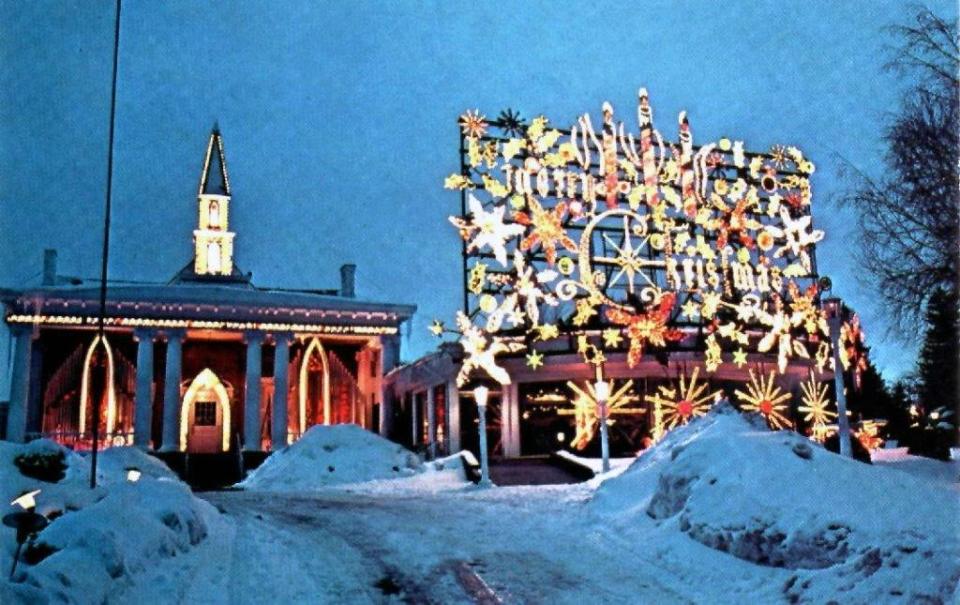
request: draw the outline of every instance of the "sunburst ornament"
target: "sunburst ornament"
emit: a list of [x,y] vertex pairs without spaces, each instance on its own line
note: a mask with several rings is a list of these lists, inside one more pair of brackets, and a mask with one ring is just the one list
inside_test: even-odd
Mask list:
[[[581,450],[585,448],[593,438],[599,426],[600,410],[594,385],[588,381],[583,389],[574,382],[568,380],[567,385],[576,394],[571,401],[573,408],[558,410],[559,415],[574,415],[576,432],[570,443],[575,449]],[[629,380],[618,389],[612,392],[606,403],[608,424],[612,415],[645,414],[647,409],[640,407],[629,407],[629,403],[636,401],[639,398],[630,391],[634,381]]]
[[747,393],[739,390],[735,390],[744,411],[761,413],[767,421],[770,427],[778,430],[792,426],[792,422],[783,414],[788,410],[785,404],[790,398],[790,393],[781,393],[781,389],[774,384],[776,373],[772,371],[765,377],[756,375],[753,369],[749,369],[750,381],[746,383]]
[[830,401],[827,395],[828,385],[817,381],[812,371],[808,381],[801,383],[802,397],[802,405],[798,407],[798,411],[805,413],[803,420],[811,424],[810,438],[821,443],[825,440],[829,432],[828,426],[837,416],[836,412],[829,411]]
[[699,367],[695,367],[688,383],[682,372],[679,377],[679,383],[676,388],[660,385],[656,394],[646,396],[646,402],[654,404],[654,415],[660,420],[654,438],[658,440],[662,433],[689,422],[692,418],[705,415],[714,401],[718,399],[723,393],[719,390],[704,394],[708,387],[706,382],[698,383]]
[[481,114],[478,110],[467,110],[460,116],[459,121],[462,133],[469,138],[478,138],[484,135],[486,131],[487,125],[485,116]]

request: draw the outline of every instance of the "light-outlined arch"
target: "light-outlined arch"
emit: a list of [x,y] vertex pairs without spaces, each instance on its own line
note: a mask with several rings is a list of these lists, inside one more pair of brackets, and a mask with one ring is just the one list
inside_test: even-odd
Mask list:
[[210,368],[205,368],[194,378],[186,392],[181,403],[180,426],[180,451],[186,451],[189,432],[190,428],[189,419],[198,395],[202,393],[212,392],[221,409],[222,426],[221,449],[225,452],[229,450],[230,442],[230,430],[231,424],[229,395],[225,387],[217,375]]
[[331,413],[330,406],[330,373],[328,360],[326,352],[318,337],[313,337],[308,344],[304,352],[299,372],[298,388],[299,400],[299,426],[301,437],[306,430],[306,413],[308,393],[308,378],[311,356],[316,354],[321,361],[323,374],[322,389],[322,399],[325,425],[329,425]]
[[[82,436],[86,431],[87,425],[86,419],[88,400],[90,396],[90,370],[96,348],[101,342],[101,337],[96,335],[88,348],[84,359],[81,386],[79,421],[79,432]],[[112,349],[105,335],[103,335],[102,345],[106,353],[107,363],[107,411],[106,434],[112,433],[115,429],[117,409],[116,402],[116,395],[114,381],[114,361]],[[100,406],[100,401],[95,404]]]

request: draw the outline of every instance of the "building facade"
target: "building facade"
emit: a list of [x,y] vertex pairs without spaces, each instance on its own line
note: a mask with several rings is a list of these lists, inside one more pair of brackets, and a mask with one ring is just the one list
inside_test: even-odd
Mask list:
[[[95,417],[102,445],[133,445],[161,451],[206,452],[275,450],[293,441],[315,424],[355,423],[373,430],[381,430],[382,376],[398,363],[401,325],[413,316],[415,306],[362,301],[355,298],[354,265],[342,265],[339,290],[280,290],[259,288],[234,263],[235,234],[229,229],[232,199],[221,134],[215,127],[208,141],[197,197],[198,222],[193,234],[193,259],[169,283],[128,285],[108,283],[103,340],[98,336],[99,286],[57,275],[55,250],[45,253],[43,283],[39,288],[0,291],[11,336],[10,399],[6,413],[5,438],[16,442],[46,436],[77,450],[91,447]],[[105,371],[106,388],[96,388],[94,376]]]

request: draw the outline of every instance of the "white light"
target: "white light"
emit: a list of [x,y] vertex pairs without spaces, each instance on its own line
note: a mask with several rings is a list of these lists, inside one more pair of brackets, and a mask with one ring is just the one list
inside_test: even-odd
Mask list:
[[565,433],[561,432],[558,432],[556,436],[557,441],[561,443],[565,441]]
[[25,510],[32,510],[36,505],[35,496],[40,493],[41,490],[35,490],[24,494],[23,494],[11,502],[11,505],[19,506]]
[[489,393],[489,389],[483,385],[476,387],[473,391],[474,396],[477,406],[481,408],[486,407]]
[[139,480],[141,476],[141,470],[134,468],[129,468],[127,471],[127,480],[131,482],[135,482]]
[[598,380],[594,386],[596,397],[598,403],[602,403],[606,402],[609,398],[610,392],[610,386],[608,382],[602,380]]

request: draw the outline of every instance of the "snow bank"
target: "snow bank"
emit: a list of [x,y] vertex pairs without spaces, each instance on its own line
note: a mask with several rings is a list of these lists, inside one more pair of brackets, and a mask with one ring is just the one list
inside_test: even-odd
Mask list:
[[[948,602],[953,596],[960,578],[960,546],[957,542],[956,521],[960,514],[956,493],[935,483],[836,456],[794,432],[770,432],[759,418],[742,416],[729,406],[721,406],[712,413],[668,434],[664,440],[641,455],[626,471],[600,485],[590,506],[602,515],[616,518],[622,528],[643,527],[640,516],[672,528],[706,546],[756,564],[795,570],[781,590],[789,602],[877,602],[899,597],[911,602]],[[643,540],[642,530],[637,531],[636,540]]]
[[246,489],[268,491],[307,491],[326,486],[358,483],[367,481],[411,476],[422,471],[420,460],[415,454],[396,444],[358,426],[346,425],[318,426],[309,429],[302,438],[290,446],[272,454],[238,486]]
[[[4,514],[16,510],[7,504],[22,493],[39,489],[36,511],[50,518],[50,524],[38,535],[31,548],[22,554],[14,584],[6,582],[6,572],[0,580],[0,602],[7,603],[104,603],[113,594],[132,582],[135,575],[153,566],[158,560],[184,552],[204,539],[207,533],[207,521],[218,514],[211,505],[194,497],[187,486],[175,479],[169,469],[140,451],[128,447],[106,450],[98,461],[98,488],[89,490],[89,460],[50,441],[40,440],[25,445],[0,441],[0,507]],[[25,476],[14,460],[22,455],[33,456],[36,465],[63,471],[58,478],[56,472],[45,471],[47,479]],[[6,566],[12,559],[16,546],[14,529],[3,527],[0,536],[0,558]],[[137,467],[143,474],[138,482],[130,482],[125,479],[127,467]]]

